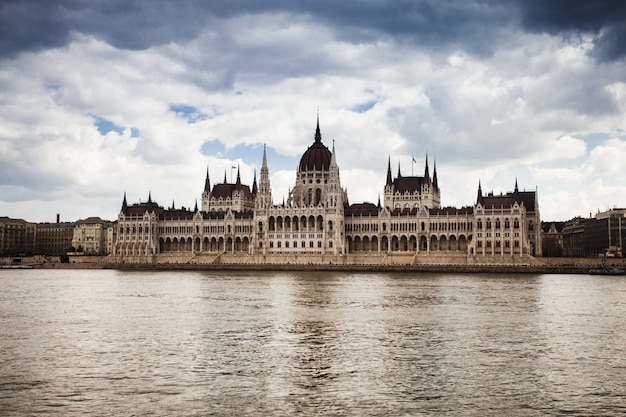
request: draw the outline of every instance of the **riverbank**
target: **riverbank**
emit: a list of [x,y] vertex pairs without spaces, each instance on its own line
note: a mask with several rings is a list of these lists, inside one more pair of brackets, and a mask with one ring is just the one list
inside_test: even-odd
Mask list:
[[408,265],[330,264],[321,265],[316,264],[208,264],[124,263],[45,263],[31,266],[40,269],[108,269],[146,271],[188,270],[223,271],[326,271],[331,272],[335,271],[356,272],[431,272],[454,273],[472,273],[551,274],[588,274],[590,269],[597,265],[563,265],[557,264],[545,265],[447,265],[443,264],[425,265]]
[[[238,259],[231,259],[227,262],[220,262],[219,258],[212,262],[203,262],[198,258],[184,259],[156,259],[152,261],[132,262],[106,257],[95,257],[82,256],[75,258],[71,257],[70,262],[62,263],[52,258],[24,258],[18,263],[12,263],[13,268],[62,269],[104,269],[162,271],[170,270],[243,271],[322,271],[369,272],[425,272],[466,273],[573,274],[588,274],[589,270],[598,266],[599,260],[591,258],[532,258],[532,262],[515,264],[495,263],[451,263],[441,259],[432,259],[438,263],[428,263],[428,259],[421,259],[419,263],[397,262],[398,258],[387,263],[363,262],[365,259],[356,259],[356,262],[345,262],[339,263],[331,261],[325,262],[277,262],[236,262]],[[624,259],[613,259],[607,265],[624,268]]]

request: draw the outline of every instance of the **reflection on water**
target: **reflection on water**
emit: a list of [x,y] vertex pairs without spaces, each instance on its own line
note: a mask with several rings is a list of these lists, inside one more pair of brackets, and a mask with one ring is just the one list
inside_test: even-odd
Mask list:
[[410,274],[143,272],[97,271],[0,271],[0,415],[348,415],[615,415],[626,414],[625,361],[626,282],[622,278],[577,276]]

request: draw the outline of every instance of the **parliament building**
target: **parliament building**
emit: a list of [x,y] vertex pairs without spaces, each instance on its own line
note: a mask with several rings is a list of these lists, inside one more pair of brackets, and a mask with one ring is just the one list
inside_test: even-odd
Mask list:
[[264,147],[259,178],[255,175],[251,187],[243,183],[238,170],[236,181],[211,184],[208,168],[201,197],[201,206],[190,209],[170,207],[166,209],[148,197],[147,202],[129,205],[124,196],[113,239],[112,257],[118,262],[182,263],[311,264],[407,264],[453,263],[458,264],[529,264],[541,253],[540,218],[536,191],[519,191],[516,180],[513,191],[501,195],[484,194],[479,181],[476,200],[473,205],[459,208],[441,206],[441,191],[438,184],[436,164],[430,172],[427,156],[423,176],[403,176],[398,166],[397,176],[393,176],[389,159],[386,176],[381,175],[381,184],[384,188],[383,202],[349,204],[347,191],[341,184],[339,168],[334,143],[331,150],[323,143],[318,119],[313,142],[301,157],[294,184],[286,201],[280,204],[273,203],[267,154]]

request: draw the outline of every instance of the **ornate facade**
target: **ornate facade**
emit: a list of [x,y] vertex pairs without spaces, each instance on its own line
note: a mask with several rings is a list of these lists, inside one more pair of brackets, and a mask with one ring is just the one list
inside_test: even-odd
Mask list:
[[273,204],[267,155],[264,147],[258,184],[255,172],[252,188],[241,183],[239,170],[234,184],[224,182],[211,187],[208,169],[201,198],[201,208],[187,209],[164,208],[148,198],[148,202],[128,205],[124,195],[112,252],[114,256],[137,258],[182,254],[212,262],[223,256],[246,258],[255,262],[273,262],[340,261],[351,256],[372,256],[372,262],[379,262],[389,255],[402,254],[415,257],[446,256],[468,259],[483,259],[506,262],[541,254],[540,219],[536,192],[520,191],[515,183],[514,192],[498,195],[483,195],[480,184],[476,201],[472,206],[457,208],[440,206],[440,191],[435,164],[431,177],[427,157],[423,176],[402,176],[399,166],[397,176],[393,178],[389,159],[383,202],[349,204],[347,190],[342,188],[334,143],[331,150],[323,143],[318,119],[313,144],[303,153],[293,185],[286,202]]

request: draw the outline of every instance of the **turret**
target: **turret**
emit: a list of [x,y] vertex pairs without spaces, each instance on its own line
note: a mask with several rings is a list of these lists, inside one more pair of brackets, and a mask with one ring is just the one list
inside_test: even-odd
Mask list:
[[210,183],[209,173],[208,164],[207,167],[206,176],[204,190],[205,193],[209,193],[211,192]]
[[253,186],[252,189],[252,195],[255,197],[258,191],[257,184],[256,171],[256,167],[254,170]]

